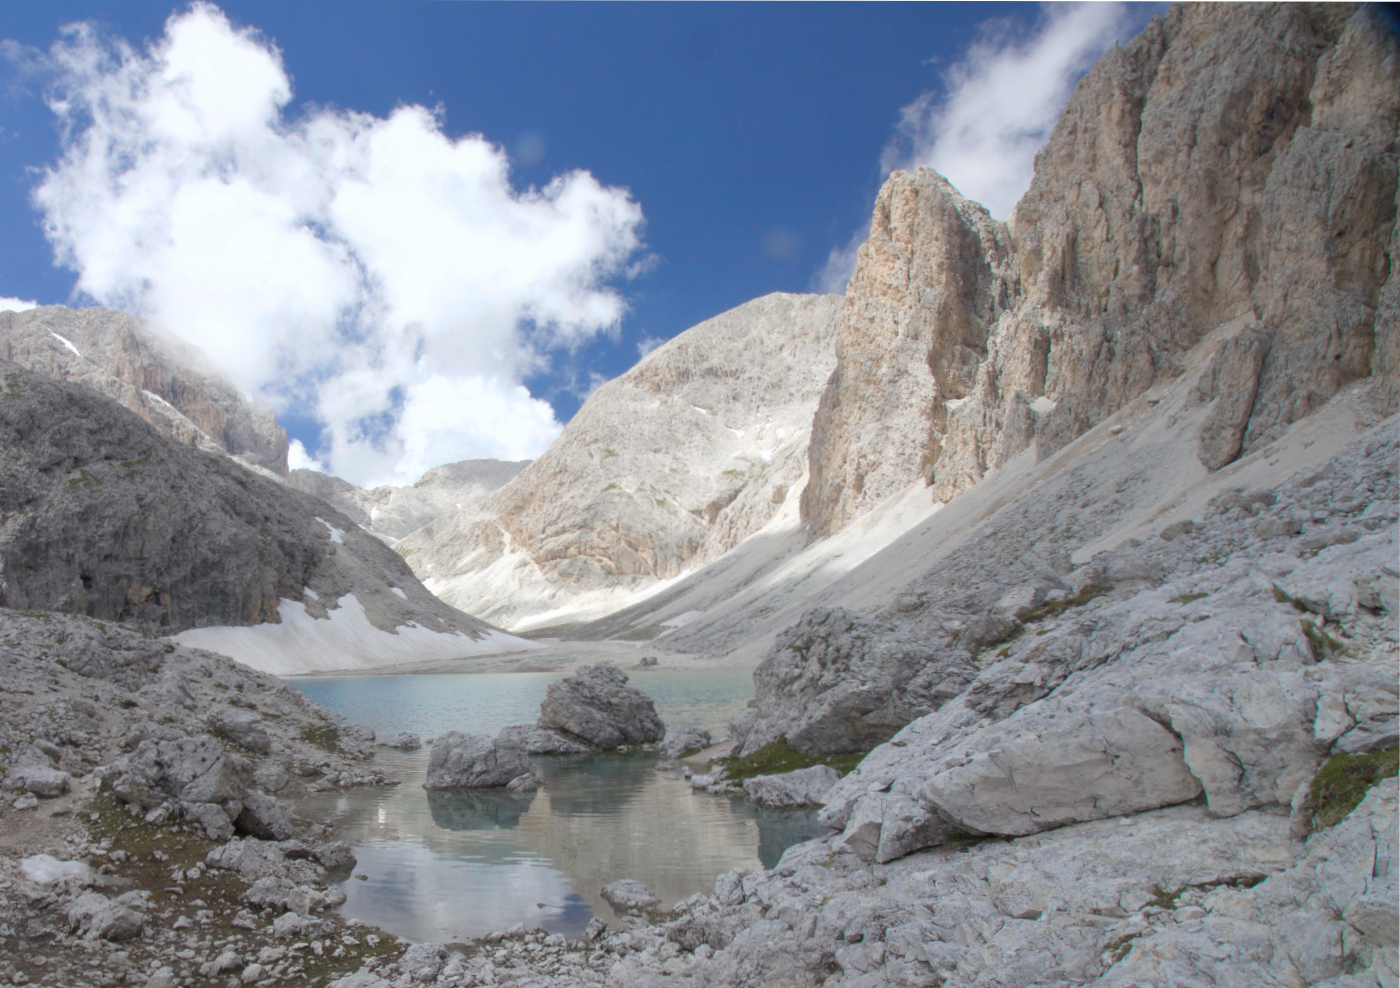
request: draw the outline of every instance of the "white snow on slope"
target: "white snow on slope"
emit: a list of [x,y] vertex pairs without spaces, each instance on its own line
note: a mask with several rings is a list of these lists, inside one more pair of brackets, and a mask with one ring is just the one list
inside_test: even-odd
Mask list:
[[141,393],[149,399],[162,405],[172,408],[174,407],[165,399],[161,396],[143,388]]
[[324,525],[330,531],[330,538],[332,542],[343,544],[343,540],[344,530],[339,529],[332,525],[328,522],[318,516],[315,520]]
[[258,670],[281,676],[338,670],[369,669],[411,662],[462,658],[543,648],[539,645],[495,630],[476,640],[464,634],[436,632],[412,623],[387,633],[370,622],[358,598],[347,593],[325,620],[311,617],[301,602],[282,599],[278,608],[280,624],[265,623],[249,627],[216,627],[192,629],[171,637],[179,644],[221,653]]
[[75,345],[71,341],[57,333],[50,331],[50,335],[52,336],[71,351],[75,356],[82,357],[81,353]]

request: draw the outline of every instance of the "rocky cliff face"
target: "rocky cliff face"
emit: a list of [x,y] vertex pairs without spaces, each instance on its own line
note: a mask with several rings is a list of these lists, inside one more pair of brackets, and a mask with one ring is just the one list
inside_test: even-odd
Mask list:
[[390,542],[401,539],[439,517],[450,512],[470,509],[519,473],[530,461],[508,462],[488,459],[461,461],[432,468],[410,487],[383,486],[366,490],[334,476],[307,469],[292,470],[287,477],[292,486],[332,504],[366,530]]
[[[404,625],[453,638],[464,655],[495,630],[440,602],[421,586],[398,555],[325,503],[252,472],[230,460],[168,439],[128,410],[82,386],[55,381],[7,363],[0,392],[0,607],[64,612],[117,621],[162,635],[214,626],[246,626],[281,622],[290,602],[315,626],[345,606],[363,612],[365,631],[391,637]],[[342,657],[345,665],[357,665],[353,646]]]
[[625,374],[595,391],[548,451],[476,507],[440,517],[396,546],[430,588],[448,602],[499,623],[586,600],[589,595],[627,594],[713,560],[764,524],[803,488],[811,414],[833,365],[832,343],[843,309],[838,296],[768,295],[694,327],[651,353]]
[[123,405],[166,436],[189,445],[218,450],[285,477],[287,473],[288,439],[269,408],[245,399],[235,387],[209,365],[201,353],[153,325],[122,312],[96,308],[75,310],[59,306],[48,306],[22,312],[0,312],[0,358],[49,377],[81,384]]
[[1392,276],[1400,74],[1395,39],[1367,9],[1289,6],[1174,7],[1130,43],[1107,53],[1080,84],[1037,161],[1035,180],[1006,225],[997,223],[931,171],[893,175],[883,190],[848,293],[836,367],[813,426],[810,487],[802,505],[814,535],[828,535],[920,475],[945,502],[1033,443],[1044,456],[1183,367],[1183,355],[1219,326],[1240,319],[1249,329],[1223,345],[1198,398],[1213,407],[1201,430],[1199,456],[1214,470],[1268,441],[1355,379],[1373,376],[1383,408],[1397,408],[1395,282]]

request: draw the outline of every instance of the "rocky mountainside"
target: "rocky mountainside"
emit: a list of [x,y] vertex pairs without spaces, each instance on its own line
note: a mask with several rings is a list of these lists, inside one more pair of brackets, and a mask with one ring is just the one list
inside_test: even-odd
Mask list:
[[96,308],[74,310],[60,306],[47,306],[20,312],[0,311],[0,360],[13,362],[53,379],[81,384],[123,405],[165,435],[180,442],[226,453],[252,465],[286,477],[288,441],[270,409],[248,400],[194,348],[149,323],[122,312]]
[[931,171],[893,174],[882,189],[847,297],[836,365],[811,431],[811,477],[802,506],[815,536],[829,535],[918,477],[932,485],[934,498],[946,502],[1033,444],[1042,456],[1056,450],[1157,383],[1180,375],[1184,355],[1221,324],[1244,319],[1249,326],[1222,349],[1200,395],[1214,407],[1199,436],[1199,456],[1213,470],[1270,441],[1353,380],[1373,375],[1387,381],[1386,409],[1397,404],[1396,278],[1392,276],[1396,210],[1396,137],[1400,111],[1400,71],[1389,31],[1344,5],[1274,7],[1174,8],[1130,43],[1106,53],[1077,88],[1037,161],[1034,182],[1005,225]]
[[53,380],[6,363],[0,371],[0,606],[87,615],[166,635],[181,633],[260,668],[281,672],[377,664],[424,654],[446,656],[524,646],[434,598],[421,586],[400,557],[324,502],[257,474],[226,458],[169,439],[129,410],[85,387]]
[[365,490],[334,476],[308,469],[292,470],[287,477],[293,487],[327,501],[366,530],[391,543],[403,538],[437,518],[452,511],[468,510],[517,475],[530,461],[502,461],[485,459],[461,461],[432,468],[410,487],[383,486]]
[[804,486],[811,415],[833,365],[832,343],[843,307],[839,296],[772,295],[758,299],[692,328],[649,354],[627,373],[596,390],[547,452],[479,505],[440,517],[395,546],[432,591],[448,602],[506,627],[524,616],[616,602],[713,560],[765,525]]

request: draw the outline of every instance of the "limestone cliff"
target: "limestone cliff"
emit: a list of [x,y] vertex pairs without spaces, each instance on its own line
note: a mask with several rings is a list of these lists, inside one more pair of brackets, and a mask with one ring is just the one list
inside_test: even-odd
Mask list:
[[804,516],[816,536],[828,535],[921,475],[946,502],[1034,443],[1041,455],[1053,452],[1160,381],[1181,374],[1183,355],[1219,326],[1235,323],[1198,395],[1213,407],[1200,432],[1200,457],[1212,470],[1271,440],[1353,380],[1373,375],[1382,411],[1397,408],[1396,280],[1393,275],[1400,79],[1396,40],[1370,10],[1340,5],[1174,7],[1130,43],[1107,53],[1080,83],[1037,161],[1034,182],[1006,224],[997,223],[932,171],[892,174],[882,192],[848,292],[837,363],[814,423]]
[[283,476],[287,474],[288,438],[270,409],[246,398],[194,348],[128,313],[99,308],[71,309],[60,306],[47,306],[21,312],[0,311],[0,360],[8,360],[54,379],[79,383],[117,401],[167,436],[183,443],[221,451]]
[[610,595],[625,596],[713,560],[761,527],[802,490],[807,458],[807,439],[818,396],[833,367],[832,342],[843,311],[840,297],[774,294],[751,302],[690,329],[651,353],[627,373],[596,390],[545,454],[476,506],[438,518],[396,545],[425,584],[447,602],[505,626],[518,618]]

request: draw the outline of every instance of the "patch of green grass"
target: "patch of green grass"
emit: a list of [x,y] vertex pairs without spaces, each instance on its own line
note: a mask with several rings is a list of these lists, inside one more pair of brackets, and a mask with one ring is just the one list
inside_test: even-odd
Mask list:
[[299,736],[301,740],[327,751],[334,750],[339,739],[339,728],[333,724],[326,724],[321,726],[308,726],[302,729]]
[[148,454],[136,459],[120,461],[120,465],[127,468],[132,468],[147,463],[151,457]]
[[130,709],[139,705],[134,699],[128,698],[122,698],[119,702],[119,706],[126,709]]
[[1072,608],[1082,607],[1096,598],[1110,593],[1114,589],[1112,586],[1095,584],[1087,586],[1075,595],[1047,602],[1036,607],[1025,610],[1019,616],[1023,623],[1033,623],[1049,617],[1055,617]]
[[1338,754],[1329,759],[1320,769],[1311,786],[1305,807],[1309,820],[1310,829],[1313,833],[1332,827],[1344,820],[1362,801],[1370,789],[1383,780],[1397,775],[1400,771],[1400,749],[1393,748],[1382,751],[1361,755]]
[[1288,604],[1292,606],[1301,613],[1307,610],[1297,599],[1292,597],[1278,585],[1274,585],[1273,590],[1273,595],[1276,602]]
[[1158,886],[1154,888],[1151,904],[1168,911],[1174,910],[1177,906],[1179,898],[1185,890],[1185,887],[1172,891],[1165,890]]
[[1319,628],[1315,622],[1304,618],[1300,622],[1300,627],[1312,647],[1315,657],[1321,660],[1334,653],[1340,653],[1344,651],[1344,644]]
[[615,457],[619,455],[614,449],[608,448],[604,448],[601,455],[605,458]]
[[738,783],[757,776],[779,774],[817,765],[828,765],[836,769],[844,775],[853,769],[864,757],[864,752],[830,756],[809,755],[792,749],[787,742],[785,734],[776,740],[747,756],[716,759],[713,763],[726,769],[728,780]]
[[620,484],[613,482],[604,487],[599,493],[606,493],[615,490],[621,490]]
[[739,478],[746,476],[745,471],[731,468],[722,471],[722,476],[726,476],[730,477]]
[[1184,605],[1209,596],[1207,592],[1200,592],[1198,593],[1185,593],[1169,599],[1169,602]]
[[220,681],[215,681],[212,685],[216,688],[226,691],[230,690],[231,687],[227,684]]

